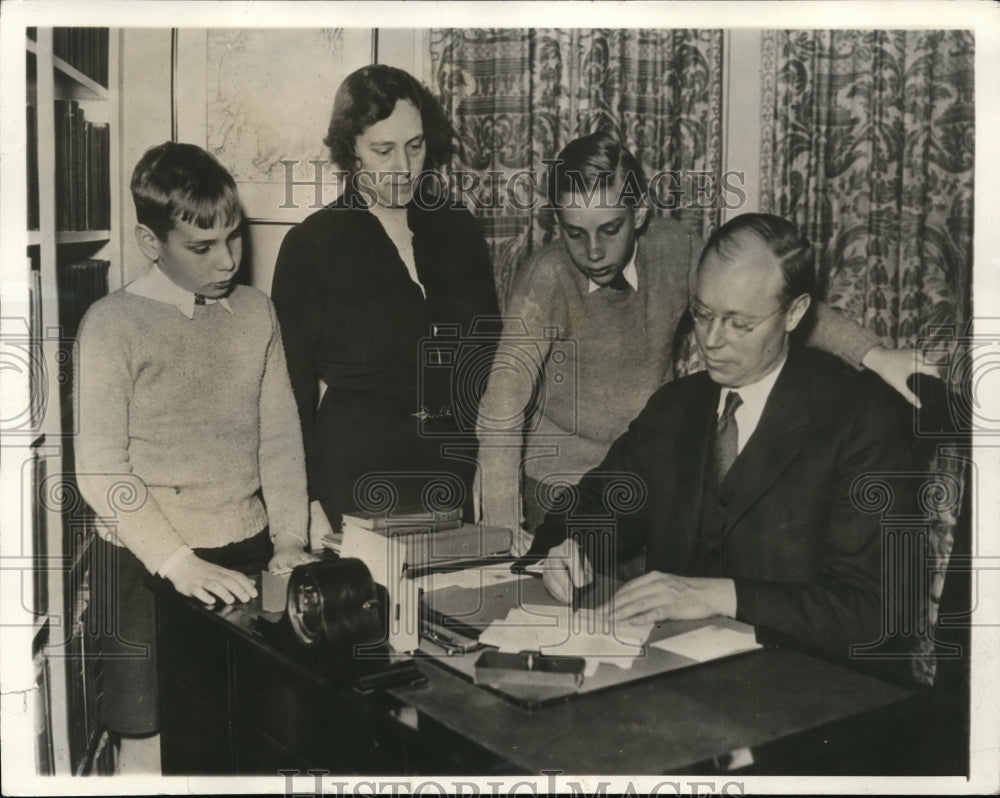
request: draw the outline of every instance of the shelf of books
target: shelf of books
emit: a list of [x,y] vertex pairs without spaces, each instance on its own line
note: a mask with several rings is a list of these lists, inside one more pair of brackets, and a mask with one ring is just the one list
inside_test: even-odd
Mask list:
[[27,72],[26,123],[27,145],[27,267],[31,294],[29,328],[31,458],[26,478],[35,567],[32,593],[37,622],[34,645],[45,728],[37,724],[36,762],[40,773],[79,774],[91,767],[100,732],[95,713],[98,681],[88,635],[89,564],[94,521],[76,486],[72,443],[79,424],[72,392],[77,352],[76,337],[81,319],[89,305],[122,283],[119,154],[120,123],[118,57],[120,32],[106,28],[29,28],[26,43]]

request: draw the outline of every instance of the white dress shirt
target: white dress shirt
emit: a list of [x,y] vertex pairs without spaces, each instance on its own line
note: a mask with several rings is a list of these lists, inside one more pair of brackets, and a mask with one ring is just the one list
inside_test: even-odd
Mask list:
[[717,418],[721,417],[724,408],[727,395],[732,391],[737,392],[743,403],[737,408],[734,414],[738,432],[738,441],[737,452],[741,452],[757,426],[770,393],[787,359],[787,353],[776,366],[761,379],[755,383],[735,388],[722,387],[717,412]]
[[[155,262],[147,273],[126,286],[125,290],[130,293],[176,306],[188,319],[193,319],[196,302],[195,294],[173,283],[159,268]],[[218,303],[232,315],[233,311],[226,298],[216,299],[205,297],[205,305]]]

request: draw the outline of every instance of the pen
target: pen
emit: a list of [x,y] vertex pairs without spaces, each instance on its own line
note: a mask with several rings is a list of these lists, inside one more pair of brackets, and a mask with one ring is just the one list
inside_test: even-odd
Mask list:
[[477,641],[470,641],[463,643],[458,641],[449,635],[437,629],[429,623],[425,623],[423,629],[424,636],[445,650],[447,656],[453,656],[472,652],[483,648],[483,644]]

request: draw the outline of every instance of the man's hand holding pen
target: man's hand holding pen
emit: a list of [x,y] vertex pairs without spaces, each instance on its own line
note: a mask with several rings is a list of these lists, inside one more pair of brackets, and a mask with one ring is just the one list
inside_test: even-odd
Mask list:
[[588,585],[593,581],[593,569],[586,555],[581,553],[575,541],[567,539],[557,546],[551,549],[542,564],[542,573],[546,590],[557,599],[565,603],[573,603],[575,591]]

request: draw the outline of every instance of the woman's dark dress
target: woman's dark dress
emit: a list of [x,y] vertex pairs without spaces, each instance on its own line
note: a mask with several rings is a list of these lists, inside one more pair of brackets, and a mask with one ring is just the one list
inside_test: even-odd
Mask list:
[[[336,528],[340,514],[357,508],[383,508],[388,498],[376,484],[386,477],[397,490],[399,504],[460,504],[471,519],[471,487],[476,453],[475,416],[492,357],[493,345],[470,336],[497,331],[499,312],[488,249],[473,217],[466,210],[447,207],[431,211],[410,205],[407,210],[417,274],[427,293],[425,299],[377,218],[363,208],[354,208],[345,197],[308,217],[287,233],[278,256],[272,290],[284,341],[291,381],[302,421],[311,499],[319,500]],[[429,498],[423,491],[436,474],[451,487]],[[436,414],[453,405],[452,418],[419,420],[415,415],[424,409]],[[317,408],[319,378],[328,386]],[[458,478],[461,496],[448,500]],[[459,371],[469,375],[456,384],[454,378]],[[452,456],[441,453],[446,443]]]

